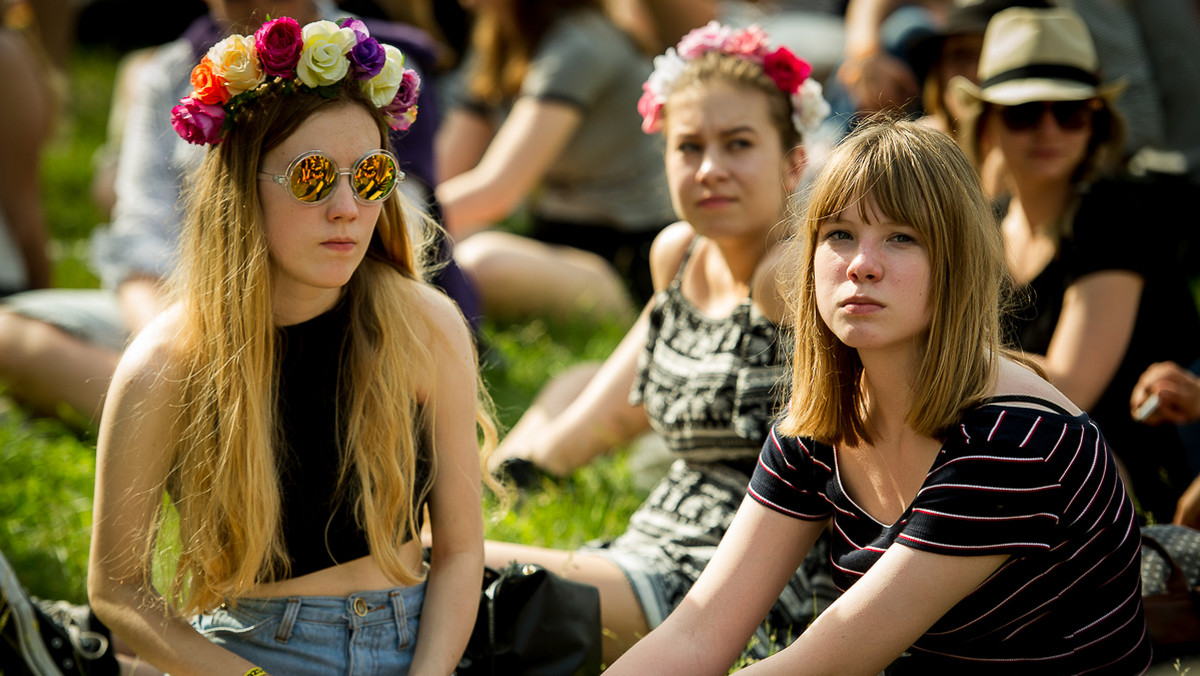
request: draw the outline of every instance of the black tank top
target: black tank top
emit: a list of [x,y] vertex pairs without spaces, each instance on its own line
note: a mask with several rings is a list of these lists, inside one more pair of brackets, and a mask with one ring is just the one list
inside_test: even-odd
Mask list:
[[[279,416],[281,439],[276,461],[280,477],[283,540],[291,561],[290,577],[296,577],[365,556],[370,553],[365,531],[356,524],[354,512],[354,477],[351,473],[350,489],[337,490],[337,480],[343,454],[338,442],[344,429],[344,417],[338,415],[338,402],[344,401],[341,373],[345,359],[344,340],[349,325],[351,300],[343,298],[333,309],[310,320],[277,329],[277,356],[279,367]],[[428,444],[418,439],[416,487],[424,486],[429,475]],[[413,491],[418,530],[423,520],[423,503],[419,503],[419,491]]]

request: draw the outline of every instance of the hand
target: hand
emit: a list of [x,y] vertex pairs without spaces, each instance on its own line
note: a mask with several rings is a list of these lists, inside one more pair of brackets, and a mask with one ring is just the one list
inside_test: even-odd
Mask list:
[[915,75],[905,63],[885,52],[878,52],[870,55],[848,58],[838,67],[837,76],[847,91],[856,111],[869,113],[892,107],[902,107],[918,96],[918,86]]
[[[1147,424],[1155,425],[1164,423],[1185,424],[1200,420],[1200,378],[1173,362],[1159,362],[1149,366],[1139,379],[1131,394],[1130,409],[1132,416],[1153,394],[1158,396],[1158,406],[1142,420]],[[1196,499],[1198,508],[1200,508],[1200,489],[1198,487]]]
[[1187,526],[1193,528],[1200,528],[1200,478],[1192,482],[1179,499],[1173,521],[1173,524]]

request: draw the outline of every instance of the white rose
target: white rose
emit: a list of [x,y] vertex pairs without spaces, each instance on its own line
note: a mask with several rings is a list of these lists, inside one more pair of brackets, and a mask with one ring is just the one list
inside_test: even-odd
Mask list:
[[341,28],[331,21],[318,21],[306,25],[302,31],[303,46],[300,58],[296,68],[297,77],[309,87],[317,87],[336,83],[346,76],[350,63],[346,55],[357,44],[357,36],[351,28]]

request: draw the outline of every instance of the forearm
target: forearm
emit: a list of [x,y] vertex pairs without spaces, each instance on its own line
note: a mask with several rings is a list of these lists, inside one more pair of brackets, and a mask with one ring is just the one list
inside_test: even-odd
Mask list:
[[170,611],[161,596],[144,592],[146,585],[124,583],[104,584],[89,584],[89,603],[99,619],[117,636],[130,646],[138,657],[163,671],[178,676],[193,676],[213,675],[241,676],[255,665],[209,641],[184,620]]
[[444,181],[436,190],[438,201],[441,205],[445,227],[452,237],[459,240],[502,220],[517,206],[520,196],[515,196],[499,181],[487,176],[479,167]]
[[434,551],[426,584],[426,593],[419,626],[418,638],[411,672],[413,676],[450,674],[455,670],[470,636],[478,609],[484,561],[482,545],[448,553],[438,552],[435,533]]

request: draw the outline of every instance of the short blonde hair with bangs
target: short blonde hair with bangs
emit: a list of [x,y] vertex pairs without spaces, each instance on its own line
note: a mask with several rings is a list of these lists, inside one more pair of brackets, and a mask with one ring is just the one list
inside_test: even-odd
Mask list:
[[793,264],[788,306],[795,342],[791,400],[779,429],[787,435],[810,437],[825,443],[872,443],[865,420],[862,365],[855,350],[844,345],[830,330],[818,312],[812,263],[820,225],[849,209],[857,209],[864,219],[871,200],[886,218],[916,228],[928,247],[930,266],[930,321],[907,422],[919,434],[941,439],[966,409],[984,399],[995,380],[996,360],[1001,354],[1001,302],[1009,283],[1000,234],[971,164],[949,135],[908,121],[877,119],[866,122],[837,146],[810,188],[789,257]]

